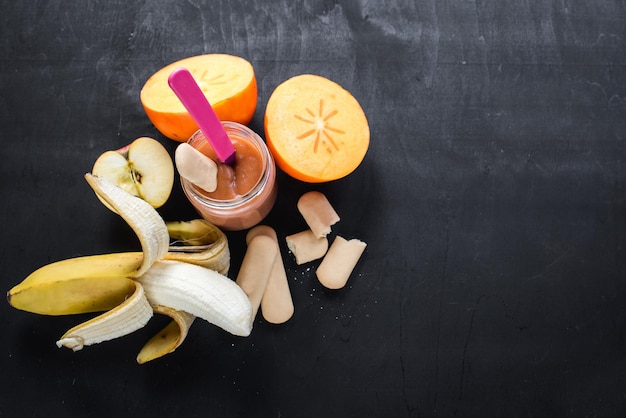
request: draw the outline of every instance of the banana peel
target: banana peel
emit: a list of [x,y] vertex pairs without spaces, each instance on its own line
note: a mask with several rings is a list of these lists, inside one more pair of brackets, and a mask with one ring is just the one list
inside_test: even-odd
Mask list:
[[91,345],[123,336],[131,333],[143,327],[153,315],[153,311],[143,290],[142,285],[138,282],[134,281],[135,291],[127,299],[117,306],[103,314],[76,326],[67,331],[56,343],[58,347],[64,346],[75,351],[81,350],[86,345]]
[[[196,274],[206,270],[218,276],[218,283],[234,282],[226,277],[230,264],[230,255],[227,238],[220,229],[202,219],[165,223],[154,208],[104,179],[88,174],[84,176],[97,196],[122,216],[137,235],[143,251],[84,256],[55,262],[38,269],[7,292],[7,300],[13,308],[44,315],[65,315],[96,312],[104,313],[69,330],[56,344],[77,350],[84,346],[119,337],[142,327],[154,313],[169,316],[173,321],[146,343],[137,357],[138,363],[144,363],[171,353],[182,344],[196,316],[186,311],[186,303],[170,307],[151,301],[140,282],[155,265],[161,266],[160,274],[184,287],[185,277],[168,277],[172,274],[189,274],[184,265],[195,265]],[[251,309],[249,299],[240,297],[245,293],[237,286],[226,285],[226,294],[212,295],[206,284],[201,284],[202,303],[208,303],[214,311],[200,310],[194,313],[228,330],[229,320],[240,326],[243,316],[246,329],[237,332],[246,336],[252,328],[252,318],[246,316]],[[235,306],[225,318],[217,318],[214,312],[223,309],[228,300],[233,300]],[[144,299],[148,301],[149,309],[145,309]],[[190,299],[196,298],[197,294],[189,294]]]
[[174,241],[165,255],[162,259],[180,261],[198,265],[218,272],[227,276],[230,266],[230,254],[228,242],[226,235],[218,228],[214,225],[203,219],[195,219],[190,221],[185,221],[167,222],[166,225],[170,238]]
[[34,271],[19,284],[10,289],[7,295],[8,301],[14,308],[21,310],[44,315],[65,315],[107,311],[119,305],[136,290],[132,277],[144,261],[141,251],[134,253],[119,253],[78,257],[55,262],[42,267]]
[[153,305],[152,307],[155,313],[165,315],[171,317],[172,321],[146,343],[140,351],[136,359],[137,363],[143,364],[161,357],[172,352],[182,344],[186,337],[190,328],[196,317],[193,315],[183,311],[159,305]]

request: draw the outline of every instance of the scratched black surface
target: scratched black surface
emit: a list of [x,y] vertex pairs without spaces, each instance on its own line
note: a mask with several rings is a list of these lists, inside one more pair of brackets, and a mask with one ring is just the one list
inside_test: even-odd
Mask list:
[[[281,237],[305,227],[295,208],[297,196],[313,188],[325,192],[343,218],[334,233],[365,240],[369,245],[346,288],[337,292],[324,291],[313,275],[314,264],[298,267],[282,245],[297,313],[287,324],[272,327],[259,318],[249,339],[235,338],[205,323],[196,323],[182,347],[163,359],[141,366],[134,364],[137,350],[165,321],[158,317],[138,333],[74,353],[53,344],[64,331],[87,317],[43,317],[15,310],[1,303],[0,416],[157,416],[389,417],[446,416],[624,416],[626,396],[626,4],[620,0],[564,1],[351,1],[87,1],[4,1],[0,2],[1,217],[0,283],[5,291],[45,263],[76,256],[139,248],[128,227],[99,203],[82,178],[102,151],[118,148],[143,135],[155,136],[172,151],[175,145],[155,131],[140,107],[139,92],[147,77],[165,64],[190,55],[218,52],[243,56],[254,64],[259,86],[258,108],[250,126],[261,134],[264,107],[273,88],[293,74],[314,73],[329,77],[349,89],[361,103],[369,119],[372,141],[366,160],[353,175],[330,184],[308,185],[280,175],[280,197],[268,220]],[[166,220],[191,219],[195,214],[177,188],[161,213]],[[243,252],[243,233],[229,234],[235,273]]]

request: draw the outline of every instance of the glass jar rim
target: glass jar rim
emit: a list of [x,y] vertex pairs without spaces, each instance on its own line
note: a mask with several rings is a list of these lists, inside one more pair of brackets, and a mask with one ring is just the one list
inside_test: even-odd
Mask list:
[[[255,132],[247,126],[235,122],[227,121],[221,121],[228,135],[232,134],[244,139],[253,144],[260,154],[262,163],[262,173],[258,180],[250,190],[244,194],[235,196],[234,198],[225,200],[212,198],[206,195],[206,193],[196,185],[181,177],[181,181],[183,185],[194,198],[206,205],[221,209],[227,209],[236,208],[253,199],[263,191],[270,177],[270,170],[274,163],[273,158],[262,138]],[[203,140],[207,140],[201,130],[197,130],[186,142],[193,146],[194,141]]]

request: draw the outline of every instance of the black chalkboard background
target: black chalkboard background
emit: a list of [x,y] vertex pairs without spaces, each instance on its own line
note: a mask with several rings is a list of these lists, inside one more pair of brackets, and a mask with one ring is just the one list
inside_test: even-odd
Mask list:
[[[370,121],[371,145],[364,163],[350,176],[330,184],[303,184],[280,173],[280,196],[267,221],[282,237],[305,228],[294,206],[299,195],[311,189],[325,192],[342,218],[333,233],[365,240],[369,246],[344,290],[325,291],[315,279],[315,263],[299,267],[281,243],[297,313],[287,324],[275,327],[258,318],[250,338],[233,337],[204,322],[195,323],[186,342],[173,354],[145,366],[134,363],[137,351],[166,321],[158,316],[139,332],[74,353],[53,344],[68,328],[89,317],[43,317],[0,305],[3,334],[0,352],[0,417],[72,416],[353,417],[487,416],[624,416],[626,403],[626,2],[618,0],[564,1],[284,1],[6,1],[0,1],[0,115],[1,121],[0,281],[6,291],[43,264],[75,256],[139,249],[137,240],[124,222],[101,205],[82,178],[99,154],[146,135],[159,139],[172,152],[176,144],[157,133],[142,110],[138,93],[148,77],[164,65],[187,56],[217,52],[242,56],[254,64],[259,87],[258,109],[250,126],[263,136],[263,110],[274,87],[294,74],[313,73],[331,78],[353,93],[362,105]],[[166,220],[190,219],[196,216],[178,187],[160,212]],[[243,233],[230,233],[234,275],[244,250]]]

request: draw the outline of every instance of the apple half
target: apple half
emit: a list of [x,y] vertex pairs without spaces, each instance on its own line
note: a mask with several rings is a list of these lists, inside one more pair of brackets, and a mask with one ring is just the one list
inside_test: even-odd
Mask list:
[[96,160],[92,169],[92,175],[105,178],[131,194],[144,200],[155,208],[161,207],[168,199],[172,191],[174,179],[174,167],[172,159],[165,147],[155,139],[148,137],[140,137],[127,146],[114,151],[106,151]]

